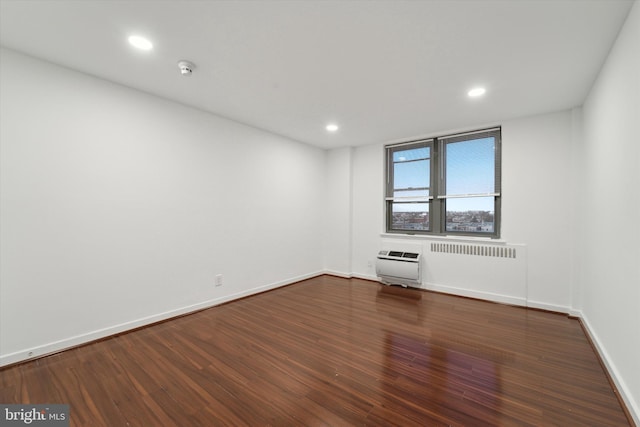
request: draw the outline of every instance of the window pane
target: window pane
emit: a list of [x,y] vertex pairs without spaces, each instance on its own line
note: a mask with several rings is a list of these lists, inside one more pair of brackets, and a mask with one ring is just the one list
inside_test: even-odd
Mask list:
[[429,230],[429,203],[424,202],[414,203],[394,203],[391,204],[391,229],[396,230],[420,230],[424,231]]
[[420,147],[404,150],[400,150],[394,151],[393,156],[393,163],[409,161],[421,160],[430,158],[430,147]]
[[403,162],[394,164],[394,177],[393,175],[394,190],[415,189],[421,188],[423,189],[429,187],[430,177],[430,167],[429,160],[419,160],[417,161]]
[[[394,150],[392,155],[393,165],[393,189],[395,194],[400,190],[415,190],[419,189],[428,191],[428,187],[430,187],[430,158],[431,150],[429,146],[413,146],[413,148],[401,149]],[[397,197],[394,193],[394,197]]]
[[489,194],[495,192],[495,137],[448,143],[446,145],[446,195]]
[[494,197],[473,197],[469,198],[451,198],[446,200],[446,231],[488,233],[494,233],[494,220],[495,201]]

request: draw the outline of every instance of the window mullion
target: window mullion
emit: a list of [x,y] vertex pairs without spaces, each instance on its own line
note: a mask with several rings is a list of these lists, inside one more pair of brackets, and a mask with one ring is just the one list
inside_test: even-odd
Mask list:
[[434,233],[442,233],[441,221],[442,208],[441,210],[442,201],[437,197],[441,192],[442,184],[440,178],[440,159],[441,155],[440,148],[440,144],[438,140],[434,138],[433,147],[433,152],[431,164],[431,177],[433,193],[434,198],[430,206],[431,230]]

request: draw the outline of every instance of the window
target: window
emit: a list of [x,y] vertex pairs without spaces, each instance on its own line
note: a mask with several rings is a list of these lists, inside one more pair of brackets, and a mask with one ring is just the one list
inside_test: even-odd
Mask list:
[[410,144],[387,147],[387,153],[389,166],[387,190],[388,218],[388,231],[430,231],[430,215],[432,195],[431,188],[431,172],[433,139]]
[[500,195],[500,128],[492,129],[387,146],[387,182],[385,199],[387,223],[387,232],[404,233],[477,235],[491,237],[499,237]]

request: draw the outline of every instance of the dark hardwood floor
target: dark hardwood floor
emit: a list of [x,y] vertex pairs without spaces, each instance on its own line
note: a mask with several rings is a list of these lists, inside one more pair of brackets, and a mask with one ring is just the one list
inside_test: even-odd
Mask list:
[[219,425],[274,426],[349,426],[353,425],[406,426],[626,426],[630,425],[606,376],[578,321],[567,316],[411,289],[385,286],[362,280],[323,276],[121,335],[0,371],[0,403],[69,403],[72,426],[215,426]]

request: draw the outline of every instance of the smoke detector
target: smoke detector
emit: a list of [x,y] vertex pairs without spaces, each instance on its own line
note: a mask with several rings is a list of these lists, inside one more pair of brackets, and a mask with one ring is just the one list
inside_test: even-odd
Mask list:
[[178,66],[180,71],[183,76],[187,76],[191,75],[195,66],[194,64],[190,62],[185,60],[182,60],[178,62]]

